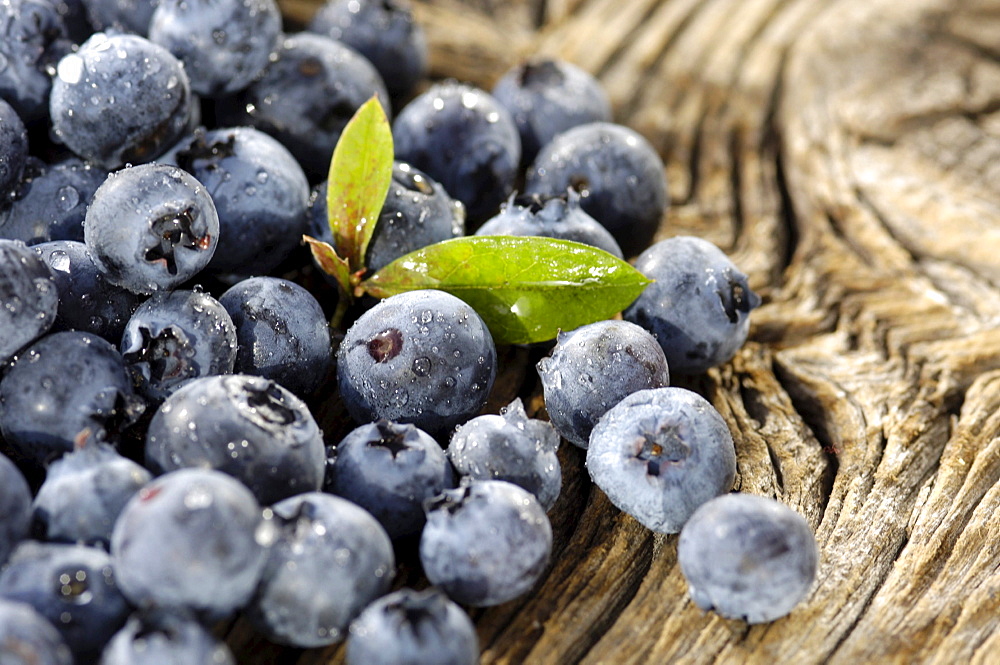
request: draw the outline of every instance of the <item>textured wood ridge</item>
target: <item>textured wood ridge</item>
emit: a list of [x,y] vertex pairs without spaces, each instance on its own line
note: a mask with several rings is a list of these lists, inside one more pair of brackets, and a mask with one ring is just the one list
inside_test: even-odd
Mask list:
[[[486,663],[733,663],[1000,662],[1000,204],[1000,2],[927,0],[425,0],[416,3],[431,44],[433,76],[462,78],[486,86],[527,53],[558,54],[597,74],[609,89],[618,120],[643,132],[664,155],[673,203],[659,235],[696,234],[717,242],[745,269],[766,303],[753,314],[751,340],[730,364],[684,382],[717,405],[733,430],[738,452],[737,489],[776,497],[800,511],[815,529],[821,548],[820,578],[808,600],[785,619],[753,628],[701,612],[689,601],[676,561],[676,536],[656,536],[613,508],[587,478],[580,450],[562,450],[566,487],[553,515],[557,539],[554,563],[538,590],[526,598],[475,614]],[[236,626],[230,641],[273,662],[341,663],[341,648],[299,653],[245,640]],[[531,357],[525,355],[521,371],[502,390],[532,395]],[[314,4],[290,0],[283,5],[294,21],[308,19]]]

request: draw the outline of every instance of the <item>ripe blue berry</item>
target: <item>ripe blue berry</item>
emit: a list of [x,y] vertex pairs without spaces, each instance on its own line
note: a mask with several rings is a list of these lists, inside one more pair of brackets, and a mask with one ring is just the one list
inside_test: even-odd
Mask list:
[[52,271],[24,242],[0,239],[0,313],[0,364],[5,363],[20,349],[48,331],[56,320],[59,298]]
[[5,200],[21,177],[28,155],[28,139],[26,129],[18,114],[7,102],[0,98],[0,201]]
[[529,419],[519,397],[497,415],[490,414],[478,416],[459,426],[452,436],[447,451],[448,456],[460,476],[481,480],[503,480],[515,484],[532,493],[546,512],[552,508],[561,490],[561,468],[556,454],[560,438],[551,423],[541,420]]
[[556,345],[549,356],[538,362],[537,369],[542,385],[546,408],[551,421],[562,436],[581,448],[587,448],[592,429],[601,417],[612,407],[628,395],[639,390],[669,386],[669,373],[667,361],[662,350],[650,333],[636,325],[625,321],[609,320],[596,322],[558,335]]
[[471,221],[480,222],[495,214],[501,204],[512,192],[521,154],[520,141],[515,124],[508,111],[486,92],[465,84],[447,82],[434,86],[410,102],[399,114],[393,126],[396,157],[422,170],[442,184],[447,192],[465,205]]
[[657,243],[646,250],[636,259],[635,268],[654,281],[623,313],[624,318],[650,331],[664,350],[670,369],[680,373],[698,373],[729,360],[744,342],[749,331],[749,312],[760,304],[760,297],[750,289],[746,277],[721,250],[707,240],[688,236],[678,236]]
[[0,71],[0,97],[11,105],[25,123],[46,118],[52,81],[49,71],[73,46],[67,37],[66,26],[55,4],[45,0],[9,0],[3,4],[0,10],[0,59],[5,65]]
[[345,406],[356,421],[364,423],[382,418],[397,422],[409,422],[435,436],[443,435],[480,412],[486,402],[496,375],[496,352],[492,337],[484,322],[471,307],[455,296],[437,290],[417,290],[386,298],[362,315],[347,332],[338,350],[338,383]]
[[167,398],[154,415],[147,430],[145,449],[147,467],[158,473],[189,467],[216,469],[241,480],[262,504],[266,505],[295,494],[320,489],[326,461],[321,431],[304,403],[287,390],[265,378],[242,375],[204,377],[190,381]]
[[514,484],[498,480],[473,480],[456,489],[446,491],[426,503],[427,523],[421,535],[420,558],[427,578],[459,603],[475,606],[492,606],[508,601],[528,591],[541,576],[549,560],[552,544],[551,526],[544,510],[532,494]]
[[566,61],[550,58],[536,58],[520,64],[509,71],[498,80],[492,91],[493,96],[509,111],[517,126],[521,139],[523,155],[522,162],[527,164],[534,160],[539,150],[559,134],[575,126],[592,122],[610,122],[612,118],[610,103],[600,83],[589,73]]
[[344,499],[326,493],[310,492],[291,497],[272,506],[270,510],[277,530],[258,592],[246,610],[248,619],[271,640],[287,645],[307,648],[327,645],[344,639],[349,624],[368,604],[388,590],[395,573],[395,560],[391,540],[375,519],[363,509]]
[[154,479],[129,500],[115,524],[110,545],[113,568],[121,590],[132,604],[141,608],[159,607],[197,613],[208,621],[223,618],[247,603],[259,583],[266,557],[267,530],[260,507],[252,494],[242,483],[220,472],[208,469],[181,469]]
[[152,161],[179,139],[188,126],[191,110],[189,81],[182,65],[168,50],[137,35],[95,33],[79,49],[60,60],[52,87],[50,110],[55,136],[77,155],[110,170],[128,163],[139,163]]
[[735,478],[736,462],[732,436],[724,420],[708,401],[693,392],[675,386],[633,392],[613,407],[598,421],[591,434],[587,454],[587,468],[593,480],[617,507],[633,516],[646,527],[662,533],[677,533],[691,515],[701,504],[731,489]]
[[479,661],[479,646],[474,626],[466,613],[438,589],[415,591],[405,588],[382,597],[370,604],[351,625],[346,648],[346,665],[369,665],[376,662],[382,665],[476,665]]
[[558,196],[571,187],[581,194],[583,209],[608,229],[629,257],[645,248],[658,228],[668,202],[663,162],[648,141],[635,131],[620,125],[604,122],[595,122],[574,127],[558,135],[541,150],[526,175],[525,193],[546,196]]
[[112,173],[96,192],[86,215],[84,238],[94,260],[109,281],[136,293],[146,294],[175,288],[206,267],[217,249],[219,235],[219,220],[213,200],[203,185],[181,168],[163,164],[145,164]]
[[166,611],[147,611],[133,614],[122,629],[111,638],[101,655],[100,665],[236,665],[235,659],[226,644],[220,640],[194,619],[182,614]]
[[423,501],[455,486],[454,471],[439,444],[428,434],[409,424],[399,424],[381,421],[356,428],[336,446],[336,456],[330,471],[329,491],[345,498],[367,510],[379,521],[392,539],[419,533],[425,521]]
[[22,473],[7,456],[0,453],[0,566],[2,566],[15,546],[28,535],[31,518],[31,491]]
[[74,665],[73,655],[60,634],[50,622],[29,604],[22,602],[0,598],[0,646],[0,652],[6,665],[9,657],[11,665]]
[[707,502],[694,513],[681,532],[678,542],[678,561],[689,586],[691,598],[702,609],[716,612],[726,618],[743,620],[752,624],[772,621],[788,614],[808,593],[816,577],[818,558],[817,546],[811,529],[803,517],[787,506],[770,498],[746,494],[727,494]]

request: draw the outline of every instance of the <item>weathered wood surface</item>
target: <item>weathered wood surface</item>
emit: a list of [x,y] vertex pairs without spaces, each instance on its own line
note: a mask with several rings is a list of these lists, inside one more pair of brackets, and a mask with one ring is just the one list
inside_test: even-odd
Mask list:
[[[557,541],[552,569],[532,596],[475,614],[486,663],[735,663],[1000,662],[1000,192],[1000,1],[869,0],[421,0],[416,7],[429,35],[434,77],[458,77],[487,87],[522,56],[538,52],[565,57],[600,76],[612,96],[617,119],[646,134],[664,156],[673,204],[659,235],[694,234],[714,240],[745,269],[766,303],[753,315],[752,339],[730,364],[684,382],[711,399],[732,426],[738,453],[737,489],[776,497],[802,512],[814,528],[822,551],[819,578],[812,595],[787,618],[754,628],[701,612],[689,601],[676,561],[676,536],[656,536],[613,508],[587,477],[580,451],[567,447],[561,452],[567,484],[553,515]],[[236,627],[229,640],[263,662],[342,663],[341,648],[295,653],[259,642]],[[531,371],[513,372],[496,400],[533,391]],[[294,22],[311,17],[314,2],[287,0],[282,5]]]

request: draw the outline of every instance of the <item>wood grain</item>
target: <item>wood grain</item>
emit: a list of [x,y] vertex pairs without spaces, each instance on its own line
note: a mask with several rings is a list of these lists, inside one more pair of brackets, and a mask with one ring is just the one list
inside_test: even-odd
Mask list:
[[[809,598],[785,619],[755,627],[703,613],[690,602],[676,562],[676,536],[656,536],[613,508],[587,478],[580,450],[561,451],[567,487],[553,514],[558,552],[545,578],[530,596],[475,614],[485,663],[911,663],[1000,662],[1000,252],[1000,2],[921,0],[418,0],[415,7],[429,37],[433,78],[455,77],[487,87],[528,52],[560,55],[597,74],[608,89],[618,119],[647,135],[664,157],[672,203],[657,237],[694,233],[718,243],[747,271],[766,304],[754,313],[750,342],[729,364],[679,382],[706,395],[727,419],[739,450],[737,489],[775,497],[800,511],[814,528],[822,551],[819,578]],[[342,663],[342,648],[297,653],[260,644],[237,625],[229,635],[238,652],[267,653],[267,662]],[[534,395],[533,409],[541,409],[527,352],[504,394]],[[307,21],[315,3],[289,0],[282,4],[292,23]]]

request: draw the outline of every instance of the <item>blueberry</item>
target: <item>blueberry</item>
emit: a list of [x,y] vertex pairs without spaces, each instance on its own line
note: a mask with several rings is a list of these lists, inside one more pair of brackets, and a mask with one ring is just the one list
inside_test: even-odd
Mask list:
[[152,402],[162,401],[184,383],[198,377],[233,373],[237,346],[236,327],[225,308],[215,299],[203,292],[179,290],[167,293],[157,293],[139,306],[126,325],[120,347],[123,356],[131,371],[138,390]]
[[559,495],[561,487],[561,469],[556,453],[559,443],[559,435],[549,422],[528,418],[519,397],[502,410],[500,415],[485,415],[479,416],[458,427],[452,436],[447,451],[448,457],[460,475],[479,480],[504,480],[515,484],[532,493],[546,511],[551,509]]
[[476,231],[476,235],[538,236],[568,240],[590,245],[602,249],[619,258],[623,257],[622,250],[610,232],[581,208],[579,196],[575,191],[569,190],[561,196],[543,197],[537,195],[516,197],[512,196],[501,208],[499,213],[488,220]]
[[126,428],[133,423],[143,411],[143,404],[133,393],[131,380],[120,354],[109,342],[90,334],[76,331],[64,331],[45,336],[23,351],[0,382],[0,430],[6,443],[22,458],[39,467],[74,448],[74,441],[86,431],[97,440],[116,443]]
[[15,110],[0,97],[0,201],[4,201],[19,180],[24,169],[28,154],[28,140],[26,128]]
[[227,646],[198,622],[184,614],[162,611],[153,611],[133,614],[122,629],[111,638],[102,653],[99,665],[235,665],[235,658]]
[[84,436],[78,440],[75,450],[54,461],[47,469],[45,479],[33,501],[33,535],[41,540],[72,543],[79,542],[107,547],[114,523],[125,504],[140,488],[152,479],[150,472],[135,462],[117,453],[112,447]]
[[242,483],[220,472],[208,469],[181,469],[154,479],[129,500],[116,522],[111,539],[111,560],[120,588],[131,603],[141,608],[161,608],[196,612],[207,620],[215,620],[226,616],[247,603],[259,582],[267,554],[268,528],[259,505],[252,494]]
[[6,665],[73,665],[73,655],[60,634],[51,623],[29,604],[0,598],[0,660]]
[[129,606],[118,587],[109,556],[103,549],[81,545],[24,541],[15,549],[0,576],[0,597],[27,603],[53,624],[80,662],[90,662],[111,636],[124,624],[129,612]]
[[366,312],[349,328],[338,350],[337,363],[339,388],[346,408],[355,420],[362,423],[382,418],[398,422],[409,422],[435,436],[442,435],[480,412],[485,404],[496,375],[497,357],[491,334],[479,315],[463,301],[442,291],[419,290],[388,297]]
[[672,370],[683,373],[698,373],[729,360],[745,341],[748,333],[750,311],[760,304],[760,297],[750,289],[746,277],[721,250],[707,240],[686,236],[678,236],[657,243],[646,250],[635,261],[634,267],[653,281],[623,313],[623,317],[651,331],[663,349]]
[[17,543],[27,537],[31,520],[31,491],[22,473],[9,458],[0,453],[0,566],[2,566]]
[[234,99],[221,106],[220,113],[225,122],[236,125],[252,125],[275,137],[290,150],[303,167],[311,182],[317,182],[327,177],[332,154],[343,128],[361,105],[375,94],[388,111],[388,94],[376,69],[358,53],[337,41],[314,33],[303,32],[284,37],[264,73]]
[[694,513],[682,530],[678,543],[678,561],[689,586],[691,598],[701,609],[714,611],[726,618],[743,620],[752,624],[769,622],[786,615],[808,594],[816,577],[818,562],[817,545],[811,529],[804,518],[786,505],[769,498],[746,494],[727,494],[707,502]]
[[587,467],[592,478],[614,505],[633,516],[646,527],[662,533],[677,533],[690,516],[701,504],[731,489],[735,478],[736,462],[732,436],[722,416],[704,398],[693,392],[675,386],[636,391],[622,400],[598,421],[591,434],[587,454]]
[[303,171],[289,151],[275,139],[253,128],[245,127],[207,131],[200,130],[180,142],[160,161],[173,161],[203,184],[215,203],[220,225],[219,247],[208,268],[214,272],[241,275],[265,274],[274,269],[298,247],[308,223],[309,184]]
[[235,92],[247,86],[268,65],[268,57],[276,49],[281,31],[281,15],[275,0],[160,0],[151,18],[149,26],[149,40],[165,47],[182,62],[190,80],[192,91],[207,97],[216,97]]
[[153,14],[160,0],[82,0],[89,20],[94,27],[99,30],[111,29],[118,32],[132,33],[145,36],[148,32],[149,25]]
[[[403,162],[395,161],[393,169],[392,181],[367,251],[366,266],[371,273],[376,271],[403,255],[432,244],[464,235],[465,229],[465,209],[461,203],[452,199],[441,185],[419,170]],[[310,209],[310,234],[335,246],[335,241],[329,226],[327,203],[327,186],[325,182],[316,187]]]
[[332,366],[332,351],[330,331],[324,312],[314,296],[298,284],[280,278],[263,276],[250,278],[237,283],[220,296],[219,301],[231,316],[236,328],[237,350],[234,372],[260,376],[274,381],[304,399],[313,394],[326,380]]
[[0,60],[0,97],[11,105],[25,124],[47,117],[52,80],[48,71],[73,47],[67,36],[66,26],[55,5],[47,0],[6,0],[0,7]]
[[370,514],[345,499],[319,492],[310,492],[288,498],[270,507],[278,530],[258,592],[246,611],[246,617],[271,640],[286,645],[306,648],[327,645],[344,639],[349,623],[373,600],[388,590],[395,572],[395,560],[391,542],[384,530]]
[[201,183],[179,167],[160,164],[148,164],[124,169],[110,175],[95,193],[85,219],[85,241],[96,263],[109,281],[137,293],[151,293],[175,288],[207,266],[217,248],[219,236],[219,220],[213,200]]
[[108,169],[113,169],[128,163],[141,163],[153,160],[179,139],[188,126],[190,111],[190,90],[188,78],[181,63],[166,49],[137,35],[94,33],[78,50],[59,61],[50,99],[50,112],[56,137],[79,156]]
[[421,535],[420,558],[427,578],[457,602],[474,606],[490,606],[503,603],[528,591],[541,576],[549,560],[552,544],[551,526],[544,510],[532,494],[514,484],[497,480],[474,480],[457,489],[446,491],[426,503],[427,523]]
[[369,665],[373,663],[384,665],[476,665],[479,661],[479,645],[474,625],[466,613],[438,589],[415,591],[404,588],[382,597],[369,605],[351,625],[346,647],[346,665]]
[[402,98],[411,92],[427,71],[427,46],[423,31],[414,19],[411,3],[407,0],[328,0],[319,9],[308,26],[309,30],[339,41],[356,50],[373,64],[383,79],[390,94],[395,99]]
[[398,424],[382,420],[375,423],[361,426],[349,433],[336,447],[336,456],[330,472],[330,491],[347,499],[367,510],[381,523],[392,539],[419,533],[425,521],[422,502],[455,485],[454,471],[438,443],[428,434],[410,424]]
[[58,294],[52,271],[35,253],[22,242],[0,239],[0,320],[0,364],[5,363],[21,348],[35,340],[51,328],[55,320],[58,307]]
[[21,240],[32,245],[55,240],[71,240],[83,242],[84,236],[83,223],[87,208],[99,186],[104,182],[108,174],[105,170],[82,161],[74,156],[50,166],[38,160],[30,159],[22,179],[17,186],[8,209],[0,211],[0,236]]
[[52,270],[58,295],[58,309],[52,331],[75,330],[92,333],[116,344],[120,341],[127,322],[142,301],[142,297],[108,282],[94,262],[84,243],[70,240],[40,243],[32,248]]
[[583,209],[608,229],[627,255],[633,255],[648,246],[660,224],[668,202],[663,162],[652,146],[639,133],[620,125],[604,122],[595,122],[576,126],[558,135],[542,148],[527,173],[525,193],[547,196],[559,195],[571,188],[581,193]]
[[522,144],[522,162],[528,164],[534,159],[540,149],[547,144],[558,134],[575,126],[592,122],[610,122],[612,118],[610,103],[600,83],[588,72],[564,60],[542,57],[523,62],[507,72],[496,83],[492,91],[493,96],[509,111],[517,126]]
[[591,432],[598,420],[612,407],[628,395],[639,390],[669,386],[669,372],[666,357],[654,337],[643,328],[625,321],[609,320],[586,325],[568,332],[560,332],[550,356],[539,361],[537,369],[542,385],[546,409],[552,423],[563,437],[581,448],[587,448]]
[[500,204],[512,193],[521,155],[520,141],[515,124],[507,110],[485,91],[458,82],[445,82],[433,86],[402,109],[393,126],[396,157],[424,171],[441,184],[450,195],[463,202],[472,221],[480,222],[496,213]]
[[212,468],[236,477],[249,487],[260,502],[265,505],[292,495],[321,488],[325,468],[325,452],[321,431],[304,403],[284,388],[267,379],[243,375],[208,377],[192,380],[168,397],[153,416],[148,428],[145,447],[147,466],[157,473],[188,467]]

